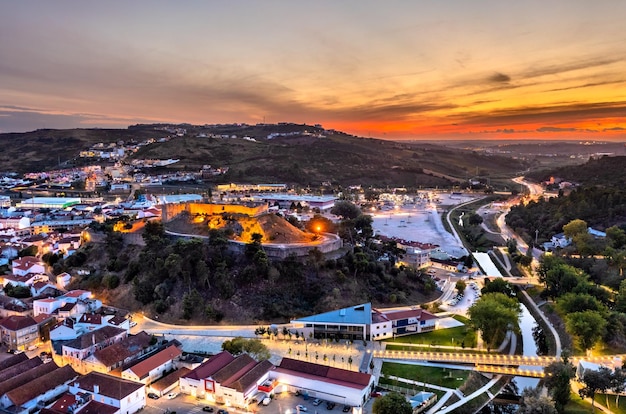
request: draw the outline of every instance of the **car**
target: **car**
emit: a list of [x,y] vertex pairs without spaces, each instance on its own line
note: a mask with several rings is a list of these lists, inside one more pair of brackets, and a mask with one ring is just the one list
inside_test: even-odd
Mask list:
[[202,411],[207,412],[214,412],[214,408],[209,406],[204,406],[202,409]]
[[262,400],[262,405],[266,406],[270,404],[271,400],[271,398],[267,397]]
[[316,399],[311,403],[315,406],[319,406],[322,402],[322,400],[318,399]]
[[335,406],[336,404],[333,402],[327,402],[326,407],[327,410],[332,410]]
[[171,393],[168,393],[166,397],[169,399],[173,399],[177,397],[178,393],[174,392],[169,392]]
[[295,407],[298,413],[299,412],[306,412],[308,408],[303,405],[299,404],[300,405],[296,405],[296,407]]
[[223,409],[219,409],[217,413],[218,414],[229,414],[228,411],[227,411]]
[[345,405],[342,410],[342,412],[347,412],[351,411],[352,407],[347,405]]
[[149,393],[147,394],[148,398],[156,400],[160,398],[159,395],[158,395],[154,393]]

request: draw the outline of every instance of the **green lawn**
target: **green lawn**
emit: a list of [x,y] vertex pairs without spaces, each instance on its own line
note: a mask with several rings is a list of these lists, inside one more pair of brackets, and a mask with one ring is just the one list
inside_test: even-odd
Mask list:
[[570,399],[570,401],[565,407],[564,413],[568,414],[583,414],[592,413],[591,405],[585,402],[576,394],[572,392]]
[[[389,381],[388,375],[413,380],[422,383],[428,383],[455,389],[461,386],[468,378],[470,371],[408,364],[396,363],[392,363],[384,362],[382,368],[382,374],[386,377],[385,379]],[[393,385],[402,385],[391,382],[387,382]]]
[[[595,399],[596,403],[600,403],[608,408],[613,412],[617,414],[626,414],[626,397],[622,396],[618,399],[619,405],[615,404],[615,395],[606,395],[602,394],[600,395],[596,395]],[[608,396],[608,406],[607,403],[607,398]]]
[[458,327],[446,329],[439,329],[430,332],[398,337],[386,342],[416,344],[422,344],[434,346],[455,346],[476,347],[476,332],[468,326],[469,319],[457,315],[454,318],[467,325]]

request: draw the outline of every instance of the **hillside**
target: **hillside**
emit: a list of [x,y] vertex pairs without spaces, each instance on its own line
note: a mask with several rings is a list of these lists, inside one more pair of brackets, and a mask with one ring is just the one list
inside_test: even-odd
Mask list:
[[[276,125],[197,127],[186,125],[187,135],[141,147],[131,158],[178,158],[179,162],[161,171],[197,171],[205,165],[230,168],[228,174],[219,177],[219,182],[281,182],[304,186],[329,182],[342,185],[429,187],[448,187],[478,175],[485,177],[513,175],[527,167],[524,162],[507,157],[482,154],[468,150],[449,148],[432,144],[413,144],[350,136],[342,133],[304,125],[280,124]],[[42,130],[21,134],[0,134],[0,144],[5,149],[0,157],[2,170],[22,172],[55,168],[61,160],[63,166],[79,165],[88,161],[76,157],[80,151],[98,142],[132,141],[139,142],[149,138],[159,138],[167,135],[162,126],[141,125],[122,130],[81,129],[77,130]],[[269,134],[291,134],[268,139]],[[210,136],[223,136],[229,138],[214,138]]]
[[592,159],[581,165],[568,166],[532,173],[526,176],[537,181],[546,181],[553,177],[557,177],[563,180],[585,185],[613,186],[617,188],[623,188],[626,184],[626,156],[616,156],[612,157],[606,156]]

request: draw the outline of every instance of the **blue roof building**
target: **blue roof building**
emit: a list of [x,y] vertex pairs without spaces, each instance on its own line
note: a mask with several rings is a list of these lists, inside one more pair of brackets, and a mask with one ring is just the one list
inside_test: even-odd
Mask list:
[[300,325],[308,331],[313,333],[314,337],[319,338],[333,338],[356,340],[370,340],[369,328],[372,323],[372,312],[371,303],[358,305],[302,318],[290,321],[294,324]]

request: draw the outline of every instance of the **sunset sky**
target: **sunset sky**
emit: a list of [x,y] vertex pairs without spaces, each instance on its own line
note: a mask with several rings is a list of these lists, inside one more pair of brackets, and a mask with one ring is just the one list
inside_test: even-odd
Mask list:
[[37,1],[0,1],[0,132],[18,132],[41,128],[122,127],[137,123],[166,122],[194,124],[284,122],[319,124],[357,135],[393,139],[626,139],[626,0],[427,1],[372,1],[362,0],[268,1]]

